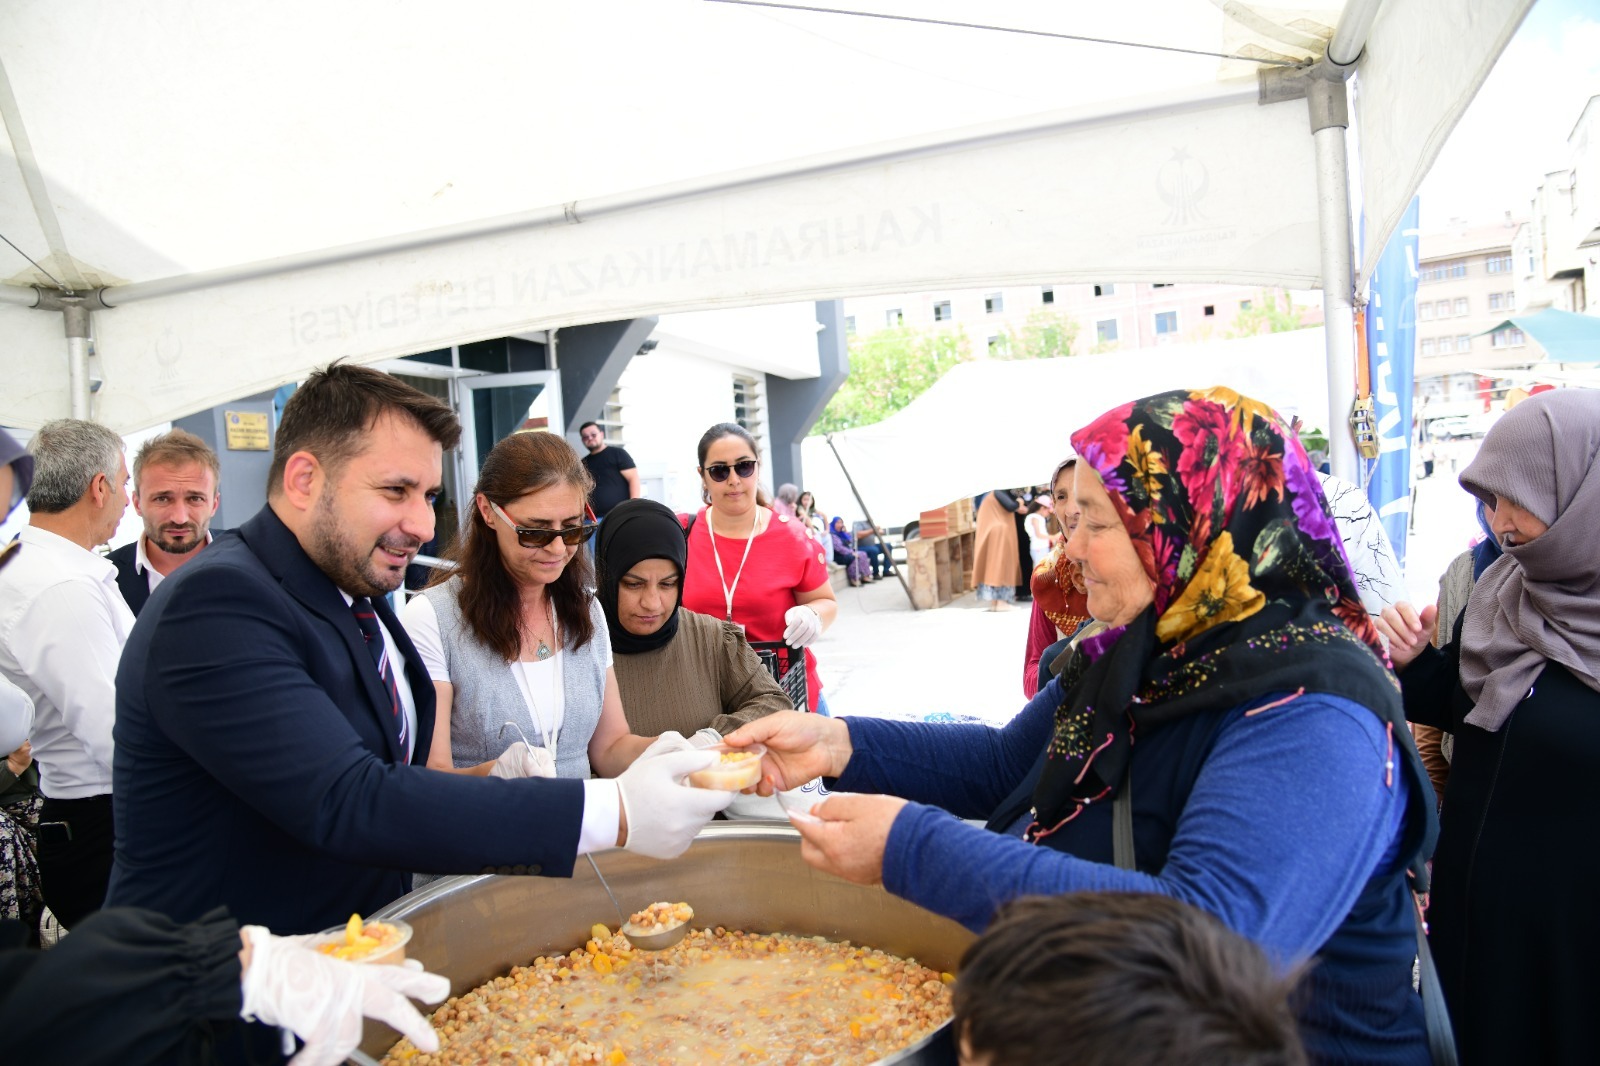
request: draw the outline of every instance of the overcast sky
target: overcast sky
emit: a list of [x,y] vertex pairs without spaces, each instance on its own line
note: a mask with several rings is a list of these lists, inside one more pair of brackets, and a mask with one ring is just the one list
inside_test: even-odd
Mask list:
[[1443,228],[1453,217],[1475,222],[1496,222],[1510,209],[1517,218],[1526,217],[1532,194],[1546,172],[1565,168],[1568,160],[1567,138],[1589,97],[1600,92],[1600,7],[1594,0],[1539,0],[1507,47],[1440,154],[1419,192],[1422,229]]

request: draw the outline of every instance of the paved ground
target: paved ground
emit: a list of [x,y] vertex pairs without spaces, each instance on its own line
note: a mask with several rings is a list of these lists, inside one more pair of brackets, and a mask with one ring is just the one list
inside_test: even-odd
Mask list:
[[[970,592],[940,610],[914,611],[897,580],[889,579],[859,588],[838,588],[839,620],[814,648],[832,714],[924,719],[949,715],[970,717],[1002,725],[1024,705],[1021,676],[1030,605],[1019,605],[1008,613],[990,613]],[[1459,487],[1448,456],[1442,455],[1434,476],[1418,483],[1415,524],[1408,544],[1406,578],[1416,603],[1436,600],[1438,578],[1453,557],[1466,548],[1476,529],[1473,499]],[[1457,468],[1464,468],[1476,450],[1478,441],[1462,441],[1455,456]]]
[[1000,724],[1010,719],[1023,705],[1021,677],[1030,605],[1018,605],[1009,612],[991,613],[970,592],[940,610],[915,611],[898,582],[891,578],[858,588],[838,589],[839,619],[815,646],[831,713],[924,719],[932,715],[971,716]]

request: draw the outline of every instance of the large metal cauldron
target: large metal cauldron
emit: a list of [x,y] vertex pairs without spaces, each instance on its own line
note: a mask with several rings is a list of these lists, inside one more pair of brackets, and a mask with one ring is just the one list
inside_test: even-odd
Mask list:
[[[964,928],[877,888],[864,888],[815,871],[801,860],[799,835],[785,823],[742,823],[708,825],[685,855],[668,863],[617,850],[594,856],[624,909],[638,909],[656,900],[687,901],[696,909],[695,925],[719,925],[755,932],[781,932],[844,939],[915,959],[935,969],[953,972],[973,935]],[[415,928],[408,955],[450,979],[455,996],[540,955],[568,951],[584,944],[595,921],[615,927],[618,916],[586,861],[580,861],[571,879],[524,876],[455,877],[434,883],[396,901],[374,917],[403,919]],[[947,1025],[924,1040],[884,1061],[928,1066],[957,1062]],[[372,1022],[361,1049],[378,1058],[395,1042],[396,1033]]]

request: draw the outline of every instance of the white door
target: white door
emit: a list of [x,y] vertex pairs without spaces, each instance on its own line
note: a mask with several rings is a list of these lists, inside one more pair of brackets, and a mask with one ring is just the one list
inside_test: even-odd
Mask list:
[[564,436],[564,419],[558,371],[530,371],[514,373],[466,376],[457,379],[460,400],[458,412],[462,423],[462,439],[458,454],[458,482],[467,496],[476,482],[481,459],[500,440],[513,433],[523,431],[548,431]]

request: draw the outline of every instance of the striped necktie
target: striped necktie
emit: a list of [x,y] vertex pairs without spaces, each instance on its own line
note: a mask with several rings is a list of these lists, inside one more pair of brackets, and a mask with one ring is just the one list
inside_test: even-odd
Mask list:
[[367,649],[377,666],[390,701],[390,707],[403,757],[409,758],[409,743],[407,718],[400,700],[394,670],[389,660],[386,642],[372,600],[366,596],[353,599],[351,607],[364,638]]

